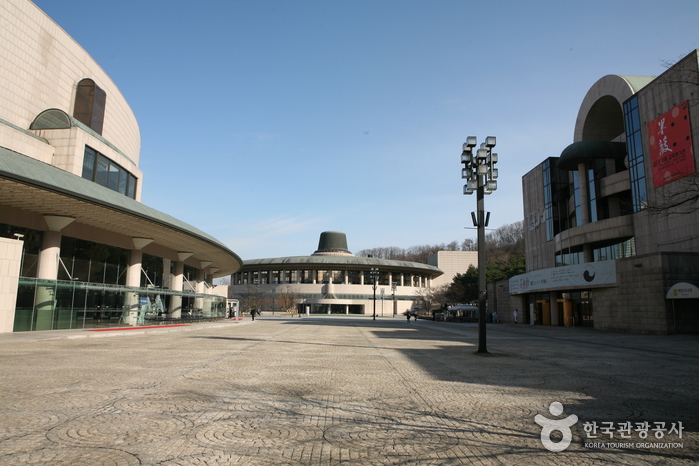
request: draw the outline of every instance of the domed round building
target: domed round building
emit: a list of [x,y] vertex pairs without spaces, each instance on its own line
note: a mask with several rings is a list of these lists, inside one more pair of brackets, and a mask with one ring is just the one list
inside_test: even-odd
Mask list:
[[362,314],[382,316],[392,316],[417,308],[416,301],[420,293],[432,286],[432,280],[443,273],[439,268],[422,263],[355,256],[348,249],[345,233],[334,231],[321,232],[317,250],[309,256],[298,256],[250,260],[244,261],[240,271],[232,275],[231,285],[232,297],[241,300],[241,308],[252,307],[273,311],[291,308],[299,313],[351,314]]

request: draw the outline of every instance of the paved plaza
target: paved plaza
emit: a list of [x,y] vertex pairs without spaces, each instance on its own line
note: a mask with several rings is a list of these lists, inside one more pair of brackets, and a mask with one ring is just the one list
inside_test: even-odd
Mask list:
[[[696,464],[699,457],[699,336],[644,336],[607,333],[586,329],[488,324],[488,355],[477,355],[477,325],[421,321],[408,323],[402,318],[264,316],[255,321],[204,323],[181,327],[98,332],[81,330],[0,335],[0,392],[0,464],[23,465],[208,465],[459,464]],[[552,449],[563,448],[568,427],[546,421],[572,424],[570,445],[562,452],[549,451],[542,442],[542,435]]]

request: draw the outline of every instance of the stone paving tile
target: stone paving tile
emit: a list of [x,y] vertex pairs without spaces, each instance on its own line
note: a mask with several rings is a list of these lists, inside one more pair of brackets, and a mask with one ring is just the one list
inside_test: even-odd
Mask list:
[[[391,319],[332,317],[293,318],[265,317],[243,325],[226,323],[193,326],[175,331],[104,332],[100,335],[79,331],[0,335],[0,464],[163,465],[336,465],[647,464],[695,464],[699,458],[699,337],[622,335],[581,329],[488,325],[488,355],[477,355],[477,326]],[[573,414],[577,416],[570,446],[559,454],[545,449],[541,441],[542,427],[534,421],[537,414],[556,421]],[[672,432],[657,440],[652,429],[645,440],[632,430],[629,439],[620,439],[619,422],[683,423],[682,437]],[[598,431],[596,439],[587,439],[584,423],[614,423],[613,439]],[[565,410],[560,416],[548,411],[552,402],[561,402]]]

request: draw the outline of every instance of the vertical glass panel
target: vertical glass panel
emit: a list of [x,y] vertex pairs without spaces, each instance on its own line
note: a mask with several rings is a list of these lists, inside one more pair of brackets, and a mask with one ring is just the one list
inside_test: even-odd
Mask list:
[[91,79],[84,79],[79,82],[77,87],[75,103],[73,115],[77,120],[89,127],[91,127],[91,117],[94,94],[95,84]]
[[84,157],[83,166],[82,177],[91,181],[94,181],[95,173],[95,163],[96,155],[95,151],[90,148],[86,146],[84,152]]
[[99,87],[95,85],[94,90],[91,116],[89,126],[97,133],[101,135],[103,130],[103,126],[106,103],[106,92]]
[[133,199],[135,199],[136,186],[136,179],[133,175],[129,174],[129,179],[127,192],[127,196]]
[[126,195],[127,193],[128,178],[129,176],[128,172],[121,168],[119,168],[119,179],[117,191],[121,194]]
[[34,309],[35,283],[33,280],[26,283],[20,283],[18,287],[13,330],[16,332],[33,330],[32,326]]
[[103,156],[99,154],[97,162],[97,172],[95,182],[102,186],[108,186],[109,166],[109,160]]
[[118,191],[120,170],[119,166],[115,164],[110,162],[109,165],[109,173],[107,187],[114,191]]
[[360,272],[355,270],[349,270],[348,273],[349,284],[360,284]]
[[56,307],[53,329],[67,329],[76,328],[76,313],[73,309],[73,301],[75,284],[68,282],[58,282],[56,292]]

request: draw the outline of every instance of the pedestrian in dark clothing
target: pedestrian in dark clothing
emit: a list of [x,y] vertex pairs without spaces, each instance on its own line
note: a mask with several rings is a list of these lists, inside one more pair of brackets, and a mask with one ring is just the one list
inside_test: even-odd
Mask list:
[[252,321],[256,320],[255,319],[255,315],[257,311],[254,309],[252,309],[251,312]]
[[410,313],[405,314],[407,315],[407,321],[409,324],[411,316]]

